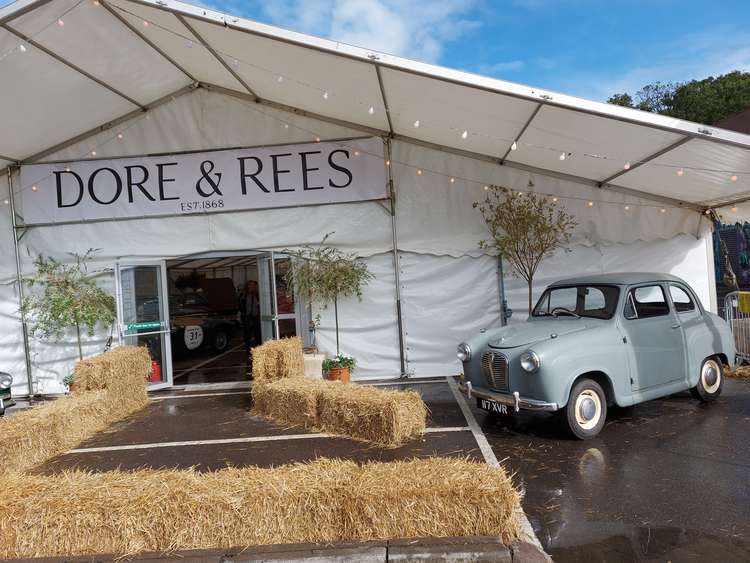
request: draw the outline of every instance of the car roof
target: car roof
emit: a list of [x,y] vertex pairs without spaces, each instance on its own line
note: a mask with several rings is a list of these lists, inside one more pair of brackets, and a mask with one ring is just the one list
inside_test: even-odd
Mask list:
[[624,285],[629,285],[654,282],[661,282],[665,281],[674,282],[678,282],[687,285],[684,280],[674,275],[661,273],[643,273],[624,272],[620,273],[598,274],[585,275],[559,280],[549,285],[552,286],[577,285],[585,284]]

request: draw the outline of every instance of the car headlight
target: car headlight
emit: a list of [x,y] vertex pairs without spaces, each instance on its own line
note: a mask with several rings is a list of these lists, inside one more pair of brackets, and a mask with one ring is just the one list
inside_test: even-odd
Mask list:
[[3,372],[0,372],[0,388],[5,389],[7,389],[11,387],[13,379],[11,375]]
[[523,370],[529,373],[532,373],[538,370],[540,366],[540,359],[538,355],[532,350],[527,350],[521,354],[520,359],[520,363]]
[[457,357],[461,362],[465,362],[471,359],[471,353],[472,355],[471,349],[467,343],[460,343],[457,348]]

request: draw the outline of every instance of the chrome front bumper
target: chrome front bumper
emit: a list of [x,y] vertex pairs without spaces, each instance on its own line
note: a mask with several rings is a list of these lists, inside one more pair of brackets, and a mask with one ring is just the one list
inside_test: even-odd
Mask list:
[[520,397],[518,392],[507,394],[495,392],[482,388],[473,388],[471,382],[465,381],[461,378],[458,385],[461,392],[469,398],[476,397],[493,400],[499,403],[513,407],[516,413],[521,409],[533,411],[552,412],[559,410],[558,404]]

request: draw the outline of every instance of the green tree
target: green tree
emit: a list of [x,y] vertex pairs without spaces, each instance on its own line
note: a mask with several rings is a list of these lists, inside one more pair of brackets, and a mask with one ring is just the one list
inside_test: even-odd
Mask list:
[[286,284],[311,303],[317,303],[324,307],[334,303],[337,355],[340,355],[339,340],[338,298],[355,296],[361,300],[363,286],[374,278],[364,262],[360,261],[355,254],[348,254],[326,243],[331,233],[327,233],[319,246],[304,245],[298,250],[285,250],[284,252],[294,258],[285,276]]
[[515,192],[507,188],[492,185],[484,202],[475,202],[472,207],[480,209],[489,231],[490,239],[480,241],[479,246],[483,249],[493,249],[511,264],[514,273],[526,281],[528,288],[528,302],[529,314],[532,309],[532,289],[534,276],[539,266],[544,259],[551,256],[559,249],[567,249],[573,231],[577,224],[574,218],[562,209],[551,199],[545,196],[532,193]]
[[626,93],[616,94],[609,98],[609,103],[667,115],[673,117],[710,125],[750,107],[750,73],[738,71],[734,71],[727,74],[678,84],[656,82],[645,86],[633,97]]
[[81,339],[81,329],[85,328],[89,337],[93,336],[97,323],[101,322],[111,326],[116,318],[115,298],[96,285],[93,275],[89,274],[87,266],[94,251],[90,249],[83,255],[73,254],[75,261],[69,265],[41,255],[35,260],[36,273],[24,281],[32,288],[32,294],[25,298],[22,308],[22,313],[31,319],[30,333],[38,338],[60,340],[67,328],[75,327],[79,354],[79,359],[83,359]]

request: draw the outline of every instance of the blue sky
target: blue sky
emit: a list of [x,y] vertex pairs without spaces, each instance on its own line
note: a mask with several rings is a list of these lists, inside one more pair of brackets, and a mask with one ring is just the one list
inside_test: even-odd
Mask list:
[[655,81],[682,81],[735,70],[750,70],[750,5],[749,1],[641,0],[509,0],[498,2],[483,0],[448,0],[437,2],[413,0],[201,0],[205,6],[294,30],[424,61],[603,101],[613,93],[627,91],[633,93],[643,85]]

